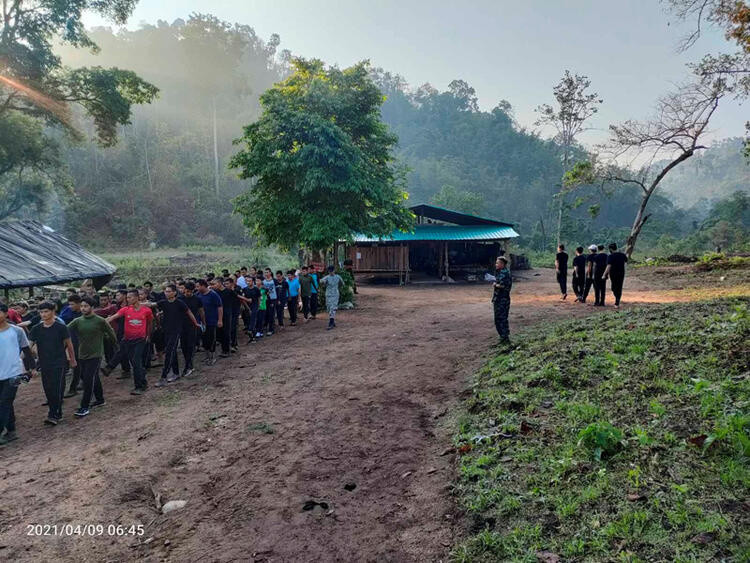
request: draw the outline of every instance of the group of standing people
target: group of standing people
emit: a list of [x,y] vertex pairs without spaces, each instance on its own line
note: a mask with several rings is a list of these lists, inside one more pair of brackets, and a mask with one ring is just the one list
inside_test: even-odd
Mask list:
[[[11,308],[0,302],[0,447],[17,438],[13,405],[18,387],[40,373],[47,406],[45,425],[56,426],[61,422],[63,401],[82,392],[80,406],[73,414],[80,418],[89,415],[92,409],[106,405],[100,375],[108,376],[119,365],[122,372],[118,379],[133,379],[132,395],[141,395],[148,389],[147,370],[162,362],[161,376],[155,386],[162,387],[195,373],[193,362],[196,351],[205,350],[205,365],[215,365],[217,343],[222,347],[218,357],[227,357],[238,351],[238,326],[241,318],[250,344],[269,337],[284,327],[286,309],[291,327],[296,325],[300,308],[305,320],[316,319],[319,292],[325,291],[325,304],[329,316],[328,331],[336,327],[336,313],[344,280],[330,265],[326,276],[319,277],[314,266],[305,266],[299,270],[277,271],[274,278],[271,269],[242,268],[231,275],[226,269],[220,277],[208,272],[204,278],[177,279],[164,282],[161,291],[154,291],[152,282],[144,282],[141,287],[122,285],[116,290],[82,295],[75,289],[68,290],[67,305],[45,300],[32,309],[26,302],[18,302]],[[178,358],[180,349],[184,360],[181,372]]]
[[[592,244],[588,247],[589,253],[585,255],[583,246],[577,247],[572,262],[572,273],[571,280],[576,302],[585,303],[593,286],[595,299],[594,306],[605,306],[607,280],[610,280],[611,290],[615,299],[615,307],[619,310],[625,275],[625,265],[628,261],[626,255],[618,250],[617,244],[613,242],[608,245],[608,254],[603,245]],[[567,299],[568,255],[565,251],[565,245],[559,244],[555,260],[556,279],[559,284],[563,300]]]

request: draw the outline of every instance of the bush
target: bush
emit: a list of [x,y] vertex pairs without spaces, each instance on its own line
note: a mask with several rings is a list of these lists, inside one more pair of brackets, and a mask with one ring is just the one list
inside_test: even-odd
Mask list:
[[600,461],[603,455],[608,456],[617,452],[622,446],[624,437],[623,432],[608,422],[590,424],[579,433],[579,445],[583,445],[592,452],[595,460]]
[[[351,273],[344,269],[339,269],[335,272],[342,277],[344,284],[340,292],[339,304],[350,302],[354,303],[354,295],[353,291],[354,285],[354,279]],[[325,290],[319,290],[318,297],[318,301],[320,309],[325,309]]]

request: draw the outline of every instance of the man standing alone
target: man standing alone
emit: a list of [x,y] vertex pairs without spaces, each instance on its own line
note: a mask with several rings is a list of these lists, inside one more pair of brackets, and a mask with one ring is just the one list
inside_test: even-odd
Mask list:
[[501,344],[510,344],[508,316],[510,305],[510,293],[512,285],[512,280],[510,272],[507,266],[507,259],[504,257],[498,257],[496,263],[496,278],[492,300],[494,308],[494,318],[496,329],[499,335]]

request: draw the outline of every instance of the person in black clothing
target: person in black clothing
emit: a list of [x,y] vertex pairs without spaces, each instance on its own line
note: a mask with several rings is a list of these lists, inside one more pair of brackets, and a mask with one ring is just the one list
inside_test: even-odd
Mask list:
[[585,303],[592,286],[594,277],[593,273],[594,269],[594,261],[596,254],[597,250],[597,246],[592,244],[589,248],[590,253],[586,257],[586,275],[585,286],[583,296],[581,300],[582,303]]
[[581,302],[583,298],[585,284],[586,268],[586,257],[583,253],[585,249],[581,246],[576,248],[576,255],[573,260],[573,268],[571,281],[572,281],[573,290],[576,296],[575,302]]
[[249,342],[255,342],[256,326],[258,323],[259,307],[261,294],[260,289],[256,284],[257,282],[255,278],[250,276],[245,280],[249,281],[247,287],[242,290],[242,293],[249,310],[249,315],[247,327],[247,334],[249,338]]
[[606,280],[604,276],[607,264],[607,256],[602,245],[598,245],[597,252],[594,258],[593,270],[594,276],[595,306],[605,306]]
[[[164,291],[165,299],[158,301],[156,305],[162,314],[161,325],[164,337],[165,347],[164,363],[160,380],[155,386],[160,387],[177,380],[180,376],[178,357],[178,349],[180,338],[188,318],[193,328],[198,326],[197,320],[184,301],[177,299],[177,289],[175,285],[169,284]],[[172,375],[168,375],[171,370]]]
[[561,243],[558,247],[558,251],[556,255],[555,262],[556,276],[562,295],[562,300],[567,299],[567,275],[568,255],[565,251],[565,246]]
[[224,284],[225,288],[232,292],[231,302],[230,333],[230,348],[232,353],[236,353],[238,350],[238,344],[237,335],[243,300],[243,299],[240,289],[236,284],[236,278],[231,277],[224,279]]
[[42,383],[48,405],[48,415],[44,422],[50,425],[57,425],[62,418],[62,403],[65,384],[65,373],[69,364],[72,369],[77,366],[76,358],[69,331],[66,325],[55,318],[55,304],[48,302],[42,302],[38,308],[42,321],[31,330],[29,340],[35,344],[38,363],[42,377]]
[[[182,349],[184,360],[184,365],[182,377],[188,377],[193,374],[194,369],[193,360],[199,336],[201,331],[200,327],[195,327],[189,323],[184,323],[180,337],[180,344]],[[184,283],[184,291],[178,298],[185,304],[195,319],[200,321],[201,325],[205,326],[205,315],[201,300],[194,294],[196,287],[194,282],[189,281]]]
[[279,329],[284,329],[284,311],[287,305],[288,299],[289,287],[287,280],[285,279],[282,271],[278,270],[276,273],[276,280],[275,278],[277,299],[276,312]]
[[623,253],[617,251],[617,244],[613,242],[609,244],[609,249],[610,253],[607,258],[607,266],[604,275],[605,281],[608,277],[610,279],[611,289],[615,298],[615,307],[619,309],[625,273],[625,265],[627,262],[627,256]]

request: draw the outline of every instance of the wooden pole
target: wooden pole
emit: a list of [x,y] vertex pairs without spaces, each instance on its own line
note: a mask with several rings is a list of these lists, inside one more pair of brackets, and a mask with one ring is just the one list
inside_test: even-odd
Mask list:
[[448,243],[446,240],[445,245],[445,257],[444,261],[445,271],[446,282],[448,282],[449,274],[449,258],[448,247]]
[[405,258],[406,256],[406,283],[409,284],[410,282],[410,264],[409,260],[410,254],[410,248],[409,243],[406,243]]

